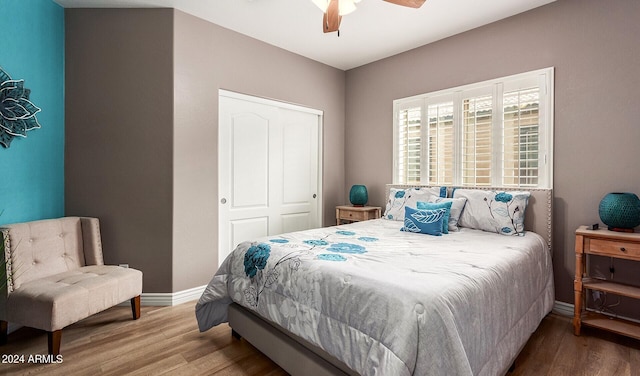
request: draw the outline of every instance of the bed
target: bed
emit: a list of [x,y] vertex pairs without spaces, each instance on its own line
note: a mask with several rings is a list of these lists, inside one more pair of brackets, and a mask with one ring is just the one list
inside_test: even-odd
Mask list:
[[[279,235],[242,243],[221,265],[196,305],[196,315],[201,332],[228,321],[234,336],[244,338],[293,375],[355,375],[504,375],[544,316],[551,311],[554,299],[551,259],[551,190],[460,189],[388,185],[386,191],[387,209],[382,219]],[[412,232],[412,224],[401,218],[416,202],[433,201],[427,209],[412,212],[440,219],[428,229],[451,230],[440,236]],[[439,217],[443,195],[467,202],[458,218],[459,230],[453,231],[451,219],[442,221]],[[488,225],[492,231],[476,229]],[[488,206],[490,217],[483,217]]]

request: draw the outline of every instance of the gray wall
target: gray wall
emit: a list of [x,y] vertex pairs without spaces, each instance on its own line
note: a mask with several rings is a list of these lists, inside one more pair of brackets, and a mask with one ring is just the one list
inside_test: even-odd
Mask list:
[[126,262],[144,272],[144,292],[175,292],[206,284],[217,268],[217,150],[218,88],[300,104],[324,111],[323,190],[325,224],[333,223],[334,206],[344,202],[344,135],[345,73],[171,9],[66,9],[67,112],[66,163],[66,215],[90,215],[101,217],[105,258],[108,263]]
[[168,10],[95,10],[67,9],[65,13],[66,83],[65,115],[66,119],[65,146],[65,214],[92,216],[100,218],[105,262],[111,264],[126,263],[144,271],[144,292],[171,292],[172,237],[173,85],[172,11]]
[[[640,107],[635,102],[640,93],[640,51],[638,40],[640,33],[640,2],[633,0],[600,1],[596,0],[560,0],[546,6],[389,58],[348,71],[346,78],[346,187],[356,183],[368,185],[375,204],[384,205],[384,184],[392,181],[392,100],[400,98],[551,66],[555,67],[554,245],[554,264],[557,300],[573,303],[574,247],[574,231],[579,225],[599,222],[598,203],[607,192],[616,191],[640,192],[640,171],[637,167],[640,156],[640,125]],[[617,268],[616,279],[631,280],[640,271],[640,267],[628,263]]]
[[174,149],[173,290],[178,291],[208,282],[217,266],[217,151],[218,89],[224,89],[303,105],[324,111],[323,137],[323,198],[324,202],[323,217],[325,225],[335,222],[335,205],[344,203],[344,119],[345,73],[341,71],[272,46],[176,10],[174,20],[175,104],[174,127]]

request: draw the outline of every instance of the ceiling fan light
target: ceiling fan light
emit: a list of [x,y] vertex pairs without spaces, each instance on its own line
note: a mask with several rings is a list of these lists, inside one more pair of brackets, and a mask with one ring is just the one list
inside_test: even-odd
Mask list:
[[313,3],[317,6],[324,12],[326,12],[330,0],[312,0]]
[[339,15],[342,16],[349,14],[356,10],[356,8],[354,0],[339,0]]

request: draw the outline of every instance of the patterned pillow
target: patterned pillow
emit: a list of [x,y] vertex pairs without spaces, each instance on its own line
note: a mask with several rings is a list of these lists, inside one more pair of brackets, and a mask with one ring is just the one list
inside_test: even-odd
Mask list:
[[405,207],[404,227],[401,228],[401,231],[426,234],[437,236],[442,236],[442,228],[444,220],[444,216],[447,210],[445,208],[441,208],[432,210],[420,210],[409,207]]
[[417,201],[427,202],[432,195],[438,197],[446,197],[446,187],[420,187],[416,188],[410,188],[404,189],[390,188],[389,195],[383,218],[391,220],[403,221],[405,214],[404,210],[405,206],[417,209]]
[[[417,209],[422,210],[431,210],[445,208],[446,212],[443,218],[442,233],[448,234],[448,225],[450,218],[450,213],[452,205],[452,200],[447,202],[417,202]],[[431,196],[430,200],[437,199],[435,196]]]
[[457,198],[452,198],[434,197],[432,196],[429,202],[433,202],[437,203],[444,202],[452,202],[448,223],[448,231],[456,232],[459,231],[458,222],[467,201],[467,199],[463,197]]
[[530,196],[530,192],[524,191],[493,191],[466,189],[456,189],[454,192],[454,198],[466,198],[467,202],[465,206],[459,221],[459,226],[493,232],[504,235],[524,235],[524,224],[525,212],[528,202]]

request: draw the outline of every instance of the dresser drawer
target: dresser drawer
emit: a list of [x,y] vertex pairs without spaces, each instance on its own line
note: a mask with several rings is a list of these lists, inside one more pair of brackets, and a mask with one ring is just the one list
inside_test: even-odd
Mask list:
[[368,219],[368,212],[358,211],[341,210],[340,213],[340,219],[356,221],[362,221],[366,219]]
[[607,256],[636,259],[640,259],[640,243],[595,239],[590,239],[589,253]]

